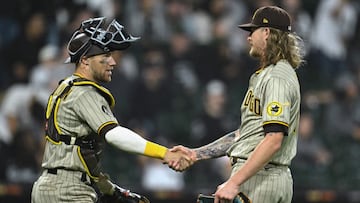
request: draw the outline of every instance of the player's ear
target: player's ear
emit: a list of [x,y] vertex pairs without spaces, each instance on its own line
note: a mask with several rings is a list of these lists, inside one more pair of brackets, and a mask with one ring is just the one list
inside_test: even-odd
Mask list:
[[270,34],[270,28],[266,27],[264,27],[263,29],[262,27],[263,34],[266,40],[267,40]]
[[266,33],[265,34],[271,33],[270,32],[270,28],[268,27],[262,27],[262,31]]
[[80,64],[81,63],[85,65],[89,65],[89,58],[84,56],[84,58],[83,56],[80,60]]

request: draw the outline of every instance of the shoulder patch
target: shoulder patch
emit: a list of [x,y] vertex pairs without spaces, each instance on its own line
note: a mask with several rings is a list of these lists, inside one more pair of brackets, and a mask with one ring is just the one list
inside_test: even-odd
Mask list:
[[271,116],[278,116],[282,113],[283,109],[282,105],[278,102],[272,102],[268,104],[267,109],[267,114]]
[[104,105],[101,106],[103,112],[108,115],[111,115],[110,110]]

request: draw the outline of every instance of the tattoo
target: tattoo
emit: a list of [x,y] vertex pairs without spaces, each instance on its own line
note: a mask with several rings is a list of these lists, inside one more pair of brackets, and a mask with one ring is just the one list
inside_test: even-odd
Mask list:
[[229,133],[211,143],[201,147],[194,149],[198,160],[208,159],[221,157],[226,155],[226,152],[229,148],[234,142],[235,135],[235,131],[230,133]]

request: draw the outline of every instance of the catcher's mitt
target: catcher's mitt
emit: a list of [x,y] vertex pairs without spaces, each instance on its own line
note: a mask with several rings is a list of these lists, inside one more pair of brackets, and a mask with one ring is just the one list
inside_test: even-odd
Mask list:
[[150,202],[145,196],[134,193],[129,190],[124,189],[116,185],[115,190],[115,191],[112,195],[104,194],[100,196],[98,203],[150,203]]
[[116,184],[111,182],[110,179],[109,175],[102,173],[101,173],[98,180],[95,185],[97,187],[94,187],[96,190],[99,196],[98,202],[96,203],[150,203],[150,202],[145,196],[134,193],[129,190],[120,187]]
[[[214,201],[215,197],[213,196],[201,194],[199,194],[197,199],[197,203],[214,203]],[[241,192],[240,192],[233,201],[232,203],[251,203],[251,202],[248,197],[247,197]]]

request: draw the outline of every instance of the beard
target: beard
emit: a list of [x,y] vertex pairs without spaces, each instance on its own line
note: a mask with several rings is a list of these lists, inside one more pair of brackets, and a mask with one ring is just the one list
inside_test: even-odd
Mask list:
[[95,77],[95,80],[101,83],[106,83],[111,81],[112,80],[111,76],[108,76],[104,74],[105,75]]
[[112,77],[112,73],[106,72],[108,71],[103,72],[95,70],[94,69],[93,74],[94,80],[99,83],[106,83],[111,81]]
[[259,50],[257,50],[253,47],[251,47],[249,51],[249,55],[254,58],[258,58],[257,59],[261,57],[261,52],[260,54]]

